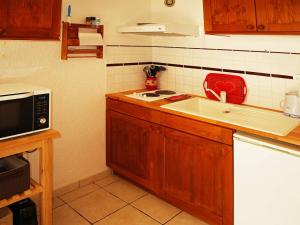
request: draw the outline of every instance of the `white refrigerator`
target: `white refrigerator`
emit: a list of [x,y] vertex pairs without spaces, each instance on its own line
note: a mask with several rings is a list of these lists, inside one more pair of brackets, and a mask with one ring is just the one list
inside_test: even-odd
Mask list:
[[290,145],[284,144],[267,139],[261,138],[243,133],[236,133],[234,137],[234,225],[300,225],[300,148]]

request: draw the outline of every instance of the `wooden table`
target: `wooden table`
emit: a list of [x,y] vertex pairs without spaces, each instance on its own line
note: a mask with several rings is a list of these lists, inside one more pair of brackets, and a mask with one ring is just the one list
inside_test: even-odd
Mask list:
[[36,149],[40,151],[40,179],[39,183],[32,179],[31,182],[30,189],[22,193],[13,196],[7,199],[0,200],[0,208],[2,208],[19,201],[41,193],[41,202],[40,206],[41,218],[41,225],[52,225],[52,200],[53,178],[53,170],[52,166],[53,162],[53,139],[60,137],[60,132],[53,130],[43,132],[39,133],[25,136],[8,140],[0,141],[0,158],[1,158],[17,154],[20,154]]

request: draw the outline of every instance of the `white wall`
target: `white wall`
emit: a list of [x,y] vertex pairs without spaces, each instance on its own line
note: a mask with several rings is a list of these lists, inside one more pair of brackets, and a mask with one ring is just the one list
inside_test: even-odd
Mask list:
[[[55,188],[61,187],[90,176],[100,172],[106,169],[105,162],[105,104],[106,82],[106,62],[107,52],[104,60],[94,59],[71,59],[67,61],[60,60],[60,47],[61,45],[59,41],[2,41],[0,43],[0,82],[25,82],[42,85],[51,88],[53,92],[53,128],[58,130],[62,133],[62,138],[55,141],[54,148],[54,178]],[[94,0],[76,1],[69,1],[73,7],[73,22],[82,22],[86,16],[96,15],[102,17],[105,27],[105,40],[107,44],[116,43],[144,43],[147,38],[142,37],[133,39],[129,36],[121,36],[115,31],[119,24],[129,22],[137,17],[141,17],[149,15],[150,11],[150,2],[146,0],[109,1],[103,0],[98,1]],[[64,1],[63,6],[64,12],[67,5],[67,1]],[[66,14],[63,12],[63,20]],[[135,10],[137,6],[140,10]]]

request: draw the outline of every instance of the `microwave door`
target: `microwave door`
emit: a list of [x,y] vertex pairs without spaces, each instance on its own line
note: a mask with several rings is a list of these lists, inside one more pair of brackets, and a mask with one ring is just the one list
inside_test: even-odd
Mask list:
[[17,136],[18,134],[22,134],[33,131],[33,112],[34,98],[33,93],[21,93],[21,94],[2,96],[0,96],[0,139],[3,139],[7,137],[13,136]]

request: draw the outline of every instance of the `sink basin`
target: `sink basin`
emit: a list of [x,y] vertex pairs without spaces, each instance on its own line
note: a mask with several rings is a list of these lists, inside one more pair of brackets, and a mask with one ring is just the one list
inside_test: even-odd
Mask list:
[[205,118],[232,124],[238,126],[269,133],[274,134],[280,136],[286,136],[295,128],[300,124],[300,120],[298,119],[288,117],[279,112],[275,112],[242,105],[236,105],[209,100],[201,98],[194,98],[185,100],[178,102],[167,104],[160,107]]

